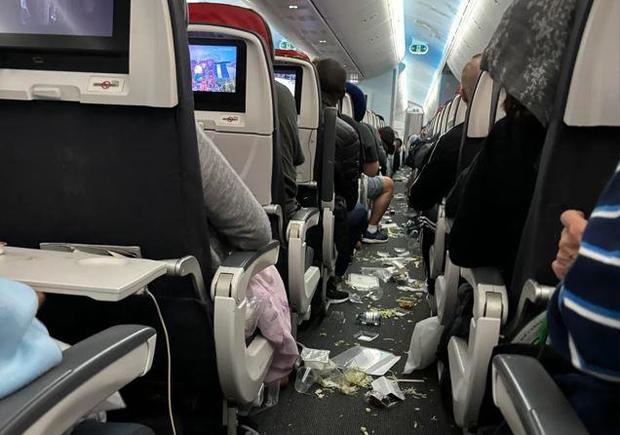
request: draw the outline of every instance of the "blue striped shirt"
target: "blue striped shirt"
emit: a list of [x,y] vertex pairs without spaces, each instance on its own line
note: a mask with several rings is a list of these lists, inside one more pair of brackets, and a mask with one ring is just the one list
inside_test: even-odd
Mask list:
[[548,313],[549,333],[552,347],[571,361],[574,366],[581,371],[607,381],[620,382],[620,164],[591,215],[583,237],[579,253],[563,284],[553,296]]

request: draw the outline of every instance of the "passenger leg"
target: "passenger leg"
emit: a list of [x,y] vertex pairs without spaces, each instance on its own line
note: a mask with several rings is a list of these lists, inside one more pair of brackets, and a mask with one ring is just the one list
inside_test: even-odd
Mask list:
[[368,223],[367,216],[368,214],[367,209],[358,203],[355,208],[347,213],[346,228],[341,225],[336,225],[337,230],[342,233],[335,236],[338,253],[335,269],[335,277],[329,281],[327,291],[327,298],[333,303],[345,302],[348,298],[348,293],[337,289],[337,286],[346,272],[351,261],[355,246],[366,229]]
[[[387,242],[387,235],[379,232],[379,223],[387,210],[392,200],[394,189],[394,183],[392,179],[388,177],[374,177],[369,180],[369,182],[378,181],[380,180],[381,186],[380,194],[375,198],[373,198],[373,203],[370,218],[368,224],[368,229],[364,235],[363,240],[366,243],[383,243]],[[372,199],[370,192],[372,191],[371,186],[369,186],[369,195]]]

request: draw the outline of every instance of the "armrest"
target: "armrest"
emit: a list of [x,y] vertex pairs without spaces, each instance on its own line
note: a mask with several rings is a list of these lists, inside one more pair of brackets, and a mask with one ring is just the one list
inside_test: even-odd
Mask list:
[[289,240],[293,237],[305,240],[306,230],[319,224],[320,218],[320,211],[316,208],[302,208],[296,212],[289,222],[287,230],[287,240]]
[[284,214],[281,206],[276,204],[264,205],[263,208],[267,215],[275,218],[277,222],[277,231],[279,240],[282,241],[284,240]]
[[236,252],[225,260],[216,272],[211,289],[214,296],[214,330],[217,365],[221,387],[225,398],[231,403],[243,405],[251,404],[257,399],[273,356],[273,348],[260,334],[253,338],[250,344],[246,345],[245,333],[246,311],[247,306],[246,293],[250,279],[259,271],[276,264],[279,252],[279,242],[273,241],[258,252]]
[[58,434],[63,433],[104,400],[134,379],[147,373],[150,369],[155,349],[156,334],[152,328],[130,325],[123,325],[114,327],[93,336],[66,350],[63,354],[63,362],[27,386],[0,402],[0,434],[33,433]]
[[492,371],[493,397],[494,403],[502,412],[511,430],[517,435],[523,434],[534,435],[586,435],[588,432],[563,394],[550,376],[536,359],[530,357],[515,355],[499,355],[494,358]]
[[506,334],[510,336],[518,331],[523,326],[522,324],[530,305],[542,307],[546,307],[552,296],[556,288],[540,284],[533,279],[529,279],[525,283],[522,289],[517,309],[511,322],[506,329]]
[[[219,296],[235,297],[239,303],[245,298],[245,291],[250,278],[257,272],[277,263],[280,245],[278,241],[273,240],[258,251],[236,251],[226,258],[222,264],[218,269],[213,280],[211,289],[212,297]],[[243,295],[233,295],[233,286],[243,290]],[[232,277],[236,277],[235,281]]]
[[487,317],[492,317],[501,319],[502,326],[507,321],[508,309],[508,300],[507,291],[504,283],[503,278],[498,270],[493,268],[481,268],[469,269],[461,268],[461,276],[472,286],[474,294],[474,307],[473,314],[474,318]]

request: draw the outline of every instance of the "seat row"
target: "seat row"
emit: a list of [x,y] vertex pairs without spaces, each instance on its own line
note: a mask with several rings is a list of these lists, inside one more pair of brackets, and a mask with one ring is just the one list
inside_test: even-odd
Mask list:
[[[614,145],[620,138],[620,110],[617,92],[608,92],[618,86],[617,68],[620,64],[617,51],[604,53],[614,67],[604,70],[603,63],[594,58],[611,45],[618,32],[618,7],[602,0],[579,2],[575,24],[572,28],[543,149],[534,193],[519,248],[512,282],[504,282],[501,271],[491,268],[468,269],[455,265],[451,260],[448,244],[452,222],[446,215],[445,203],[440,203],[434,241],[430,256],[430,273],[435,282],[435,298],[439,322],[446,326],[457,310],[459,284],[466,281],[473,289],[473,309],[468,338],[452,337],[447,345],[449,367],[439,367],[440,377],[449,374],[454,417],[458,425],[464,428],[478,427],[481,407],[486,390],[492,387],[494,401],[514,433],[586,433],[585,428],[550,377],[535,359],[523,356],[499,355],[492,359],[496,345],[503,343],[531,343],[536,336],[545,317],[546,307],[558,283],[551,270],[561,230],[559,217],[565,209],[578,209],[590,214],[603,187],[613,173],[620,154]],[[484,71],[479,76],[474,94],[464,116],[460,113],[460,97],[456,97],[434,116],[428,127],[432,133],[440,137],[461,120],[465,123],[461,144],[458,168],[459,174],[473,162],[494,125],[504,117],[503,104],[507,92]],[[575,179],[567,174],[580,174]],[[492,386],[487,384],[487,379],[492,379]]]
[[[314,66],[304,54],[279,50],[274,57],[270,29],[260,15],[250,10],[218,4],[191,4],[188,12],[180,2],[135,0],[125,13],[128,49],[119,54],[126,67],[96,74],[60,63],[50,68],[0,69],[0,107],[4,137],[0,144],[2,163],[0,197],[7,211],[0,219],[3,239],[10,245],[0,259],[1,274],[51,294],[40,315],[54,337],[73,344],[117,324],[143,324],[149,328],[107,331],[103,336],[102,360],[107,361],[106,346],[113,346],[112,341],[142,343],[140,358],[130,356],[137,344],[129,346],[126,354],[116,352],[108,364],[140,366],[142,370],[109,370],[86,377],[73,377],[53,391],[42,387],[58,380],[59,370],[76,367],[72,355],[102,339],[98,335],[68,350],[62,366],[25,390],[0,402],[0,409],[9,415],[0,424],[0,433],[14,433],[15,428],[31,428],[34,433],[62,433],[87,413],[94,400],[102,400],[140,375],[147,375],[124,394],[131,410],[151,406],[171,415],[191,403],[201,403],[190,418],[213,419],[218,427],[223,413],[229,433],[236,433],[237,409],[260,401],[274,349],[259,333],[246,342],[245,331],[248,283],[253,276],[270,265],[277,265],[285,279],[295,323],[308,319],[315,292],[324,300],[327,280],[333,274],[336,253],[333,242],[334,208],[333,163],[337,110],[321,108],[319,84]],[[196,123],[215,143],[272,219],[274,241],[255,252],[233,252],[216,270],[211,270],[210,243],[198,164]],[[288,219],[283,211],[282,176],[275,81],[280,75],[293,80],[299,115],[299,133],[307,163],[299,168],[298,183],[311,191],[311,204]],[[236,55],[227,63],[200,65],[211,70],[197,81],[195,66],[203,59],[193,59],[193,53],[228,46]],[[318,225],[322,237],[319,261],[308,260],[307,232]],[[82,401],[80,385],[90,378],[92,389],[85,392],[92,400]],[[22,407],[33,393],[44,406]],[[166,397],[165,403],[145,404],[147,397]],[[32,257],[46,267],[28,267]],[[110,380],[102,389],[93,378]],[[15,181],[24,173],[32,175],[22,183]],[[75,60],[89,53],[73,52]],[[72,400],[55,400],[66,393]]]

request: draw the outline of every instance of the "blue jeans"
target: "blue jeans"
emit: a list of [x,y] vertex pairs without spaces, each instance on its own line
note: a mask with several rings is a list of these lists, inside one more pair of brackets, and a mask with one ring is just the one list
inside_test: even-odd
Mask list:
[[[336,276],[341,277],[345,274],[350,262],[357,242],[361,240],[361,236],[366,230],[368,226],[368,210],[362,205],[358,203],[352,210],[347,213],[347,226],[348,234],[346,238],[339,237],[335,237],[336,240],[343,240],[343,242],[337,244],[338,254],[336,262],[335,272]],[[345,239],[347,243],[343,243]]]

